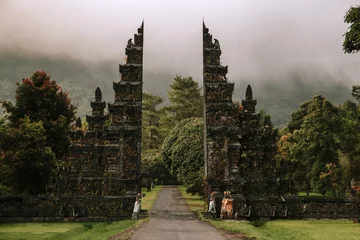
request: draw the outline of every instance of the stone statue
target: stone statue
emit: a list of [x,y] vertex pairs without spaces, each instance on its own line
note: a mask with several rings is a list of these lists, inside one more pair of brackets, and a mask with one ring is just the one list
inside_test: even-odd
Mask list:
[[233,216],[233,200],[231,196],[231,192],[230,191],[226,191],[225,190],[224,195],[222,202],[220,217],[222,219],[231,219]]
[[216,192],[212,192],[210,195],[209,200],[209,208],[208,212],[210,213],[212,218],[215,219],[216,215],[216,207],[215,198]]
[[142,197],[146,196],[145,195],[140,193],[138,193],[136,197],[136,201],[135,201],[133,210],[132,219],[134,220],[138,220],[139,218],[139,214],[141,210],[141,203]]
[[128,41],[127,46],[127,48],[130,48],[134,46],[134,42],[133,44],[131,37]]
[[220,44],[218,40],[216,39],[214,39],[214,42],[213,47],[216,49],[220,49]]

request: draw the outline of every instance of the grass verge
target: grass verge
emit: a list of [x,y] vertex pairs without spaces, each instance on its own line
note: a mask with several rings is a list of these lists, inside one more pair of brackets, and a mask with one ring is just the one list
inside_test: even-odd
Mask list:
[[189,193],[186,192],[186,188],[182,186],[177,187],[180,191],[183,197],[186,201],[190,209],[190,211],[194,211],[198,212],[206,210],[205,209],[205,203],[203,199],[201,199],[201,197],[197,195],[193,195],[193,196]]
[[162,188],[162,186],[156,186],[156,187],[151,190],[152,191],[147,192],[146,189],[147,188],[142,188],[142,193],[145,193],[146,196],[143,199],[141,204],[141,208],[142,210],[146,210],[150,211],[159,193]]
[[87,239],[98,240],[102,240],[107,239],[112,236],[133,226],[140,224],[142,220],[138,221],[134,220],[123,220],[125,221],[109,222],[101,222],[69,223],[22,223],[4,224],[0,224],[0,239],[13,240],[40,240],[44,239],[61,240],[83,240]]
[[[342,239],[351,240],[360,239],[360,224],[356,224],[348,220],[283,220],[261,221],[250,222],[244,221],[222,220],[214,220],[204,219],[200,213],[200,217],[203,221],[212,225],[229,237],[239,234],[237,239],[248,239],[271,240],[298,240],[302,239],[325,240],[331,239],[334,240],[344,240]],[[190,206],[193,204],[198,204],[196,205],[204,204],[199,196],[191,196],[191,194],[186,193],[185,188],[181,187],[179,188],[182,194],[182,195]],[[203,211],[203,208],[190,208],[193,211]]]

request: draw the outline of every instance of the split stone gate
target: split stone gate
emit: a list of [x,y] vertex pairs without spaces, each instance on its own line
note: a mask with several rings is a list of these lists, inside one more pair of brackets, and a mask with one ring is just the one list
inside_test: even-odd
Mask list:
[[[142,102],[144,22],[132,39],[128,41],[126,48],[127,63],[119,67],[121,80],[112,84],[115,94],[114,102],[108,104],[109,115],[103,114],[107,104],[102,100],[101,90],[97,88],[95,92],[95,101],[91,102],[92,114],[87,116],[88,130],[85,136],[81,130],[81,120],[76,122],[77,129],[72,132],[72,141],[63,171],[48,187],[48,194],[40,197],[20,196],[0,197],[0,221],[32,219],[54,220],[66,217],[79,218],[104,218],[109,219],[130,218],[136,194],[141,190],[141,178],[140,173],[141,153]],[[246,97],[240,108],[232,102],[234,83],[229,83],[226,77],[229,68],[220,63],[221,51],[219,41],[213,38],[203,23],[203,57],[204,133],[205,195],[215,191],[218,209],[225,190],[231,190],[234,210],[238,217],[249,218],[358,218],[360,206],[359,199],[343,198],[306,198],[286,196],[289,191],[289,179],[283,178],[275,172],[276,134],[272,128],[270,119],[266,118],[260,128],[260,115],[255,113],[256,101],[253,97],[250,85],[246,88]]]

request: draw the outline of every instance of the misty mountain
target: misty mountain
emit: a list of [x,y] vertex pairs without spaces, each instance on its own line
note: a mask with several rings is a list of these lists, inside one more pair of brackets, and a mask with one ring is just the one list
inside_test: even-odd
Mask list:
[[[111,61],[96,62],[76,60],[71,58],[63,57],[52,58],[44,55],[40,56],[27,55],[23,56],[12,54],[8,54],[0,58],[0,100],[13,100],[15,95],[16,82],[20,82],[23,78],[29,77],[37,70],[45,70],[62,87],[64,91],[68,92],[73,104],[78,107],[77,115],[81,117],[91,113],[90,101],[94,100],[94,90],[99,86],[103,93],[103,99],[107,102],[114,102],[114,92],[112,88],[112,82],[119,81],[118,68],[119,63]],[[351,84],[346,85],[347,80],[345,75],[332,76],[331,74],[310,67],[306,69],[302,68],[290,69],[282,74],[275,77],[269,76],[261,81],[249,78],[235,83],[235,88],[233,100],[239,101],[245,97],[245,90],[248,83],[252,85],[254,97],[258,100],[257,110],[263,109],[271,115],[274,125],[278,127],[284,126],[290,119],[291,113],[297,109],[302,103],[317,94],[322,94],[335,104],[339,104],[350,98]],[[172,72],[158,71],[153,72],[144,65],[144,91],[156,95],[160,96],[166,99],[167,95],[167,91],[175,76]],[[200,83],[203,79],[194,79]]]

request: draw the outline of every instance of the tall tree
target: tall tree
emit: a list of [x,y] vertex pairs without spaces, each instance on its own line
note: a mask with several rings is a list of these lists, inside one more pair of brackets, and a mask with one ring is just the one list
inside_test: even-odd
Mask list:
[[360,49],[360,6],[354,6],[349,9],[344,18],[344,22],[350,25],[347,32],[344,34],[345,38],[343,44],[343,50],[347,53],[354,53],[359,51]]
[[183,77],[176,75],[173,82],[170,86],[171,89],[168,92],[168,97],[170,102],[169,106],[165,107],[168,117],[170,117],[172,122],[175,124],[184,119],[192,117],[203,117],[203,99],[201,95],[201,87],[199,87],[198,83],[194,81],[192,77]]
[[360,138],[359,140],[360,132],[360,110],[358,106],[354,103],[350,101],[346,101],[340,108],[340,129],[339,134],[340,150],[343,155],[343,159],[347,160],[347,164],[344,164],[346,168],[345,171],[345,178],[344,180],[346,185],[350,186],[351,178],[358,182],[360,179]]
[[12,127],[18,126],[25,117],[28,116],[31,122],[36,122],[41,121],[45,130],[46,142],[43,142],[44,146],[49,146],[55,154],[57,158],[61,158],[69,145],[69,138],[68,136],[70,123],[74,120],[75,108],[71,103],[67,93],[63,92],[60,86],[56,82],[55,80],[50,80],[50,76],[43,71],[37,71],[29,78],[23,79],[21,83],[17,83],[17,86],[14,106],[11,102],[4,102],[3,105],[7,113],[7,117]]

